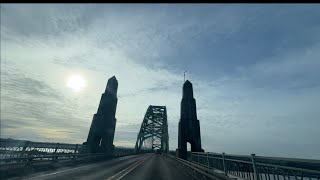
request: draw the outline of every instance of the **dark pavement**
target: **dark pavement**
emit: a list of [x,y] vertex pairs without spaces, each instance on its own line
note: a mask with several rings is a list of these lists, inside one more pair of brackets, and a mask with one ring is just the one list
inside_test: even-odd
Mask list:
[[183,167],[179,167],[179,163],[172,159],[164,155],[155,154],[150,158],[146,160],[140,165],[130,172],[125,176],[121,179],[126,180],[155,180],[153,179],[160,180],[193,180],[194,178],[185,172],[182,168]]
[[104,162],[94,163],[86,165],[73,168],[67,168],[54,171],[50,172],[44,172],[31,175],[25,177],[13,178],[10,179],[18,179],[57,180],[68,180],[72,179],[83,180],[121,180],[119,179],[128,180],[180,180],[190,180],[194,179],[192,176],[185,172],[178,162],[165,155],[157,154],[149,154],[135,155],[117,158],[109,160]]

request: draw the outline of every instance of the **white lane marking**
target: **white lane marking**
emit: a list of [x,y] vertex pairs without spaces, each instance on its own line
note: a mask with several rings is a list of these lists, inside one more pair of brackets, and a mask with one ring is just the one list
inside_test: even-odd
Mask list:
[[141,162],[137,164],[133,167],[130,169],[125,173],[116,180],[119,180],[125,176],[126,175],[137,167],[144,162],[147,158],[141,161]]
[[146,160],[150,158],[150,157],[154,155],[151,155],[149,156],[148,157],[143,159],[143,160],[138,161],[135,163],[134,163],[128,167],[124,169],[116,174],[109,178],[107,178],[107,180],[111,180],[122,173],[125,172],[125,173],[115,180],[120,180],[122,178],[137,167],[141,164]]
[[[74,168],[61,171],[51,173],[42,175],[35,177],[28,178],[25,180],[29,180],[41,178],[47,176],[49,176],[62,173],[74,170],[83,168],[92,166],[94,166],[92,167],[97,166],[101,164],[105,163],[107,162],[103,162],[96,164],[92,164],[78,167]],[[121,157],[117,160],[127,159],[129,158],[121,158]]]
[[129,166],[117,173],[112,176],[112,177],[106,179],[109,180],[114,178],[125,171],[129,169],[137,164],[143,160],[138,161],[140,160],[136,161],[138,162],[135,162]]
[[42,175],[35,177],[28,178],[27,180],[36,179],[47,176],[58,174],[74,170],[83,168],[92,166],[96,166],[98,164],[90,164],[92,165],[88,165],[75,168],[65,170],[51,173]]

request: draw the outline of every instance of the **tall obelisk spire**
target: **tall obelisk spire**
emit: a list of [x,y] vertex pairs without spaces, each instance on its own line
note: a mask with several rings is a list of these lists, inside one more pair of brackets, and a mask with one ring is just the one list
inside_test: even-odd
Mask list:
[[117,96],[118,82],[115,75],[108,80],[106,88],[104,93],[102,94],[97,113],[94,115],[88,136],[86,144],[88,148],[91,153],[111,153],[114,148],[113,142],[116,123],[116,118],[115,118],[117,103]]
[[201,148],[201,144],[200,125],[199,121],[197,118],[196,106],[196,102],[193,96],[193,90],[192,83],[188,80],[186,80],[183,86],[183,91],[181,105],[180,120],[179,124],[178,137],[178,143],[177,156],[184,159],[187,159],[187,143],[189,142],[191,145],[191,151],[194,152],[203,152],[205,151]]

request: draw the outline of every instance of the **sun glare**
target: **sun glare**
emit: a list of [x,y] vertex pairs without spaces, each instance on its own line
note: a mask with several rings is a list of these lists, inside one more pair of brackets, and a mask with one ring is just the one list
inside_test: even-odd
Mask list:
[[72,89],[72,90],[76,92],[80,92],[82,90],[86,87],[86,83],[84,78],[80,75],[72,75],[68,77],[66,86]]

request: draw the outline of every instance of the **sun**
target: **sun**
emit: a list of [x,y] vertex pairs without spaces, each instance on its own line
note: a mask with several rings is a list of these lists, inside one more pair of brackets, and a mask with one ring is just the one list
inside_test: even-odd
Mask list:
[[82,91],[86,86],[86,84],[85,79],[80,75],[77,74],[69,76],[66,83],[67,87],[71,88],[73,91],[78,92]]

